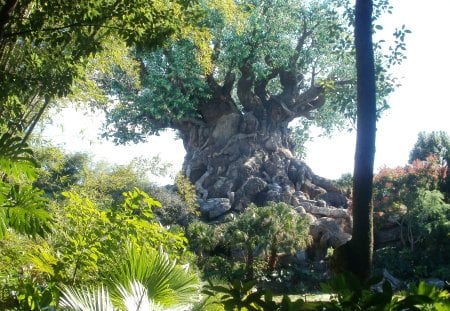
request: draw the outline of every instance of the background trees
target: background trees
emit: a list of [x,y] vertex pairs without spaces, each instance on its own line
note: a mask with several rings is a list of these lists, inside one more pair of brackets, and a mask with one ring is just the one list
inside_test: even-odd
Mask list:
[[[374,177],[374,194],[375,228],[377,247],[375,261],[377,269],[386,267],[397,276],[408,279],[432,275],[440,279],[448,279],[449,273],[445,263],[448,259],[448,236],[450,232],[450,219],[449,206],[444,199],[445,197],[441,187],[447,173],[448,168],[445,162],[431,153],[423,152],[428,155],[424,160],[416,159],[404,167],[388,168],[381,169]],[[421,134],[410,154],[417,154],[424,141],[425,134]],[[440,134],[446,136],[445,132]]]
[[439,188],[444,194],[447,201],[449,203],[450,195],[450,176],[448,172],[448,167],[450,160],[450,140],[448,133],[441,131],[428,133],[422,132],[418,134],[418,138],[410,154],[409,163],[412,163],[417,160],[426,161],[432,155],[438,160],[439,164],[447,169],[445,174],[440,175]]

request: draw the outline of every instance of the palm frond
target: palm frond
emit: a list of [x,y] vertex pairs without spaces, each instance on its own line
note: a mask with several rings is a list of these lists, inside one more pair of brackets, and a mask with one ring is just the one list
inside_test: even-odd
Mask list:
[[147,289],[139,282],[135,280],[130,281],[128,289],[121,284],[117,286],[119,292],[122,297],[123,304],[124,304],[127,311],[145,311],[149,310],[156,311],[164,310],[162,306],[156,303],[149,299]]
[[33,157],[33,153],[26,143],[24,143],[20,137],[6,133],[1,135],[0,136],[0,172],[7,175],[8,177],[16,180],[20,179],[20,176],[24,176],[28,179],[33,180],[36,176],[37,173],[35,169],[38,165],[36,161]]
[[114,284],[129,284],[133,280],[139,281],[147,290],[149,298],[158,303],[166,307],[182,304],[188,304],[198,299],[199,291],[199,282],[196,275],[185,270],[174,261],[170,260],[167,254],[161,250],[147,249],[140,249],[135,246],[128,247],[128,254],[127,259],[117,265],[117,269],[113,272],[111,277]]
[[72,287],[68,286],[61,287],[62,297],[60,303],[61,306],[75,311],[113,311],[120,310],[113,306],[108,289],[102,286],[97,289],[94,289],[86,287],[80,289],[76,289]]

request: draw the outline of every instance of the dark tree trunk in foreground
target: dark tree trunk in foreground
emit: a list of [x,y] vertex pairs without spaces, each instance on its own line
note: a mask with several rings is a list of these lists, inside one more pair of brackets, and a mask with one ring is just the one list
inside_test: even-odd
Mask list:
[[353,189],[353,223],[352,240],[341,249],[338,256],[339,264],[345,270],[353,273],[362,280],[366,280],[371,272],[373,249],[373,220],[372,193],[374,159],[375,151],[376,117],[376,96],[373,47],[372,42],[372,25],[371,21],[372,7],[372,0],[357,0],[355,8],[355,36],[357,83],[357,140],[356,144]]

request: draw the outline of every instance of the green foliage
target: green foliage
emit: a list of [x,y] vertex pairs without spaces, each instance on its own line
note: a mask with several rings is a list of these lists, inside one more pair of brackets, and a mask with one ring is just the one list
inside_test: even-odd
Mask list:
[[251,204],[243,213],[227,224],[226,235],[228,235],[227,240],[233,241],[232,247],[242,247],[246,253],[247,259],[247,272],[252,273],[252,267],[248,266],[253,264],[253,254],[257,247],[263,250],[267,249],[269,253],[268,266],[268,272],[272,272],[275,267],[276,258],[280,252],[291,254],[297,250],[304,248],[309,244],[310,238],[308,234],[309,230],[309,224],[307,219],[297,214],[291,207],[284,203],[277,203],[269,202],[268,206],[260,207]]
[[[317,86],[321,88],[326,98],[326,104],[319,109],[307,108],[308,112],[300,113],[295,106],[291,110],[292,118],[303,116],[302,120],[323,127],[328,131],[337,128],[349,127],[354,120],[356,111],[354,85],[355,79],[352,22],[347,19],[354,14],[348,1],[311,1],[273,1],[204,1],[201,23],[210,34],[202,48],[197,48],[195,36],[187,36],[179,40],[174,40],[160,49],[139,49],[132,51],[132,57],[139,60],[141,68],[140,87],[130,84],[125,72],[120,70],[112,76],[97,76],[101,86],[114,97],[115,102],[105,107],[108,127],[104,134],[119,143],[142,141],[146,136],[167,127],[184,129],[183,122],[206,121],[205,113],[213,105],[218,107],[225,97],[232,109],[250,111],[252,107],[242,94],[237,81],[241,78],[256,89],[263,88],[265,96],[256,94],[263,101],[272,98],[278,102],[290,99]],[[388,107],[384,97],[391,93],[397,83],[388,71],[389,61],[393,55],[402,52],[405,29],[401,29],[398,44],[402,46],[396,53],[385,54],[380,48],[377,54],[378,82],[380,98],[378,109],[379,114]],[[302,135],[295,138],[298,147],[305,138],[305,131],[299,131]],[[388,10],[388,6],[380,6],[377,17]],[[205,56],[210,57],[208,67],[202,61]],[[219,117],[221,109],[216,111]]]
[[[427,157],[425,161],[416,160],[404,168],[383,169],[374,177],[374,205],[376,213],[375,222],[375,228],[382,228],[386,223],[395,224],[399,227],[401,245],[395,245],[393,249],[389,248],[376,250],[375,263],[377,268],[387,267],[395,274],[406,279],[414,279],[433,276],[440,278],[448,278],[449,274],[446,268],[450,246],[447,242],[450,231],[450,205],[445,203],[443,194],[438,191],[439,182],[446,172],[446,166],[440,165],[437,157],[432,155]],[[442,241],[438,246],[434,241]]]
[[156,218],[165,226],[178,225],[185,227],[187,227],[191,221],[192,222],[195,217],[191,212],[188,207],[188,206],[177,191],[171,187],[161,187],[151,186],[148,188],[148,192],[159,201],[162,203],[162,207],[156,210],[155,213]]
[[[403,245],[391,248],[380,249],[376,251],[375,262],[377,268],[387,267],[398,276],[407,279],[415,279],[431,277],[436,277],[442,279],[448,279],[450,276],[450,272],[447,268],[447,264],[450,259],[449,255],[450,245],[448,241],[450,234],[450,205],[443,202],[443,195],[437,191],[420,191],[418,196],[409,209],[398,216],[397,222],[401,230],[400,232]],[[440,244],[435,242],[440,240]]]
[[309,130],[311,121],[310,123],[306,120],[302,120],[302,122],[297,122],[300,124],[297,124],[292,128],[290,133],[290,137],[293,147],[293,148],[296,158],[302,159],[306,157],[307,151],[305,147],[306,142],[307,142],[311,139]]
[[2,132],[5,128],[12,133],[21,132],[26,129],[28,135],[51,103],[53,98],[65,96],[71,93],[73,84],[78,80],[86,80],[85,68],[92,57],[112,42],[121,42],[115,46],[123,47],[125,41],[128,46],[135,46],[149,48],[160,45],[170,37],[182,35],[184,31],[201,32],[195,25],[200,10],[195,1],[122,1],[97,0],[80,3],[46,1],[22,1],[8,0],[1,4],[3,14],[0,23],[0,78],[2,82],[0,88],[0,125]]
[[450,138],[447,133],[442,131],[436,132],[430,132],[432,133],[419,132],[417,140],[413,148],[410,153],[409,163],[411,163],[418,159],[424,161],[431,155],[436,156],[440,164],[446,164],[450,158]]
[[[166,253],[172,258],[181,258],[185,250],[187,241],[182,233],[169,231],[154,220],[153,208],[159,208],[159,203],[142,191],[137,189],[124,194],[125,198],[122,205],[113,209],[103,209],[87,198],[84,198],[73,192],[63,193],[67,200],[61,204],[54,203],[52,211],[55,221],[51,235],[45,240],[37,240],[30,245],[20,261],[15,262],[10,259],[17,252],[10,248],[12,253],[2,262],[15,264],[15,268],[11,268],[4,272],[5,280],[3,286],[16,301],[21,304],[33,300],[35,305],[50,298],[51,304],[55,304],[59,296],[56,286],[89,284],[94,285],[111,279],[113,270],[118,268],[118,264],[127,258],[128,254],[125,246],[131,243],[139,245],[140,249],[147,249],[146,255],[152,257],[156,256],[152,250],[160,249]],[[22,272],[18,274],[14,269],[20,269],[28,273],[26,279]],[[10,293],[21,293],[20,296]],[[170,259],[164,257],[166,261]]]
[[36,187],[44,191],[47,197],[52,198],[56,198],[61,195],[62,192],[68,190],[75,185],[79,185],[86,181],[86,175],[88,174],[90,158],[86,153],[76,153],[68,154],[59,148],[52,146],[35,146],[34,151],[35,157],[40,164],[37,177],[33,184]]
[[340,187],[340,189],[346,193],[348,197],[351,197],[353,186],[353,175],[350,173],[347,173],[343,174],[335,181],[338,186]]
[[[450,297],[448,292],[433,287],[421,282],[417,288],[407,292],[403,292],[398,295],[394,295],[391,285],[388,281],[384,280],[380,277],[373,277],[363,284],[353,275],[349,274],[343,274],[337,276],[328,283],[323,285],[323,291],[333,294],[331,302],[323,303],[323,310],[447,310],[450,306]],[[371,288],[382,281],[381,290],[375,291]]]
[[187,230],[187,236],[189,240],[189,245],[192,250],[201,258],[203,257],[205,251],[212,250],[217,242],[215,236],[214,227],[203,222],[199,220],[192,222],[189,226]]
[[[301,299],[292,302],[288,296],[283,296],[281,301],[274,300],[270,291],[256,290],[254,281],[243,282],[236,281],[224,286],[210,283],[205,288],[204,293],[210,296],[217,296],[225,310],[329,310],[350,310],[390,310],[394,311],[407,310],[447,310],[450,306],[450,296],[447,291],[438,289],[423,282],[410,290],[394,294],[389,281],[383,281],[381,277],[373,277],[363,284],[352,274],[342,274],[336,276],[323,286],[323,291],[331,294],[331,301],[306,302]],[[373,286],[380,287],[377,291]]]
[[175,185],[178,192],[187,206],[188,209],[193,215],[198,216],[200,215],[199,209],[199,205],[197,199],[196,189],[194,185],[190,182],[188,178],[181,173],[179,173],[175,178]]
[[116,267],[111,274],[111,280],[113,284],[123,284],[128,289],[128,284],[135,280],[141,283],[148,291],[149,298],[165,306],[181,304],[188,304],[193,302],[198,298],[199,282],[195,274],[193,274],[186,268],[179,265],[174,261],[169,258],[168,254],[151,248],[139,248],[135,246],[127,249],[127,256],[123,260],[118,262]]
[[163,176],[167,174],[170,167],[170,164],[164,162],[157,156],[150,158],[136,158],[126,165],[122,165],[110,164],[106,162],[94,162],[89,154],[76,152],[74,153],[68,153],[57,147],[47,144],[34,146],[36,159],[41,164],[37,172],[37,177],[33,184],[35,187],[45,191],[47,197],[59,200],[61,200],[61,192],[72,190],[106,208],[116,206],[121,204],[123,200],[123,193],[138,188],[153,192],[162,192],[148,180],[152,176]]
[[72,287],[62,286],[63,296],[60,304],[74,310],[81,308],[88,310],[165,310],[169,307],[183,308],[198,299],[199,285],[198,280],[195,275],[169,259],[166,253],[152,249],[140,248],[136,245],[130,244],[125,257],[117,262],[117,266],[111,270],[111,277],[107,282],[107,287],[101,286],[95,290],[91,287],[84,287],[77,289]]
[[446,172],[440,176],[439,183],[439,188],[445,195],[448,202],[450,198],[450,178],[448,172],[448,166],[450,162],[450,138],[447,133],[442,131],[437,132],[433,132],[430,133],[420,132],[413,148],[410,153],[409,162],[410,164],[417,160],[426,161],[431,156],[435,156],[439,164],[446,168]]
[[416,160],[410,165],[404,167],[390,168],[384,168],[377,173],[374,178],[374,191],[375,211],[380,210],[382,211],[391,207],[396,204],[400,204],[410,205],[415,199],[421,190],[437,190],[439,180],[445,173],[447,168],[440,166],[435,156],[429,156],[426,161],[422,161]]
[[[121,207],[113,211],[99,209],[93,202],[74,193],[64,193],[68,200],[59,211],[52,243],[53,255],[57,262],[51,266],[62,266],[64,270],[63,274],[65,283],[72,284],[86,281],[90,279],[97,280],[103,275],[108,275],[108,270],[112,267],[123,252],[123,245],[128,240],[150,248],[162,248],[173,256],[180,256],[185,247],[187,241],[182,235],[170,232],[153,220],[153,208],[160,205],[159,203],[140,190],[136,189],[124,194],[125,200]],[[40,259],[40,253],[46,253],[42,251],[34,255]]]
[[41,192],[30,185],[35,178],[37,163],[33,157],[33,153],[23,141],[22,138],[5,133],[0,136],[0,239],[5,236],[8,228],[12,228],[22,233],[34,235],[38,234],[43,235],[49,230],[49,226],[51,219],[46,209],[46,201]]
[[252,311],[257,310],[262,310],[257,307],[265,302],[262,300],[263,292],[253,291],[256,283],[255,281],[250,281],[244,282],[237,280],[232,282],[227,286],[215,285],[211,282],[207,285],[203,291],[203,293],[210,296],[221,295],[220,299],[220,303],[224,306],[225,310],[250,310]]
[[246,278],[250,279],[254,278],[263,283],[275,279],[284,279],[288,273],[285,267],[280,267],[277,263],[280,255],[285,256],[293,255],[295,251],[305,248],[310,243],[309,224],[307,220],[293,211],[292,207],[282,203],[270,203],[262,208],[251,204],[241,215],[230,215],[222,225],[211,225],[198,221],[191,222],[187,230],[190,248],[198,255],[198,264],[205,277],[222,276],[224,270],[229,272],[225,275],[229,280]]

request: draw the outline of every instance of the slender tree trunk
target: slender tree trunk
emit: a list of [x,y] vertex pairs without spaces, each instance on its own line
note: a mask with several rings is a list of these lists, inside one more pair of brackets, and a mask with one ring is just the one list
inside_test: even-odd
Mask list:
[[246,248],[247,253],[246,266],[246,276],[245,276],[247,280],[253,280],[254,278],[254,271],[253,267],[254,259],[254,250],[251,246],[247,246]]
[[376,120],[376,96],[374,62],[374,56],[372,40],[372,24],[371,20],[373,4],[371,0],[356,0],[355,13],[355,37],[357,80],[357,138],[355,156],[353,193],[353,237],[351,243],[352,257],[356,264],[350,265],[350,271],[363,280],[370,275],[372,263],[373,245],[373,218],[372,195],[373,173],[375,150]]
[[273,243],[272,244],[270,248],[270,251],[268,263],[268,271],[269,277],[275,269],[276,268],[277,258],[277,249],[276,240],[271,242]]
[[374,57],[372,41],[372,26],[371,19],[373,4],[371,0],[356,0],[355,13],[355,38],[357,81],[357,139],[356,143],[353,188],[353,227],[351,240],[337,249],[331,263],[332,269],[336,272],[351,272],[363,282],[370,276],[372,264],[373,246],[373,217],[372,194],[374,160],[375,150],[376,118],[376,96],[374,62]]

